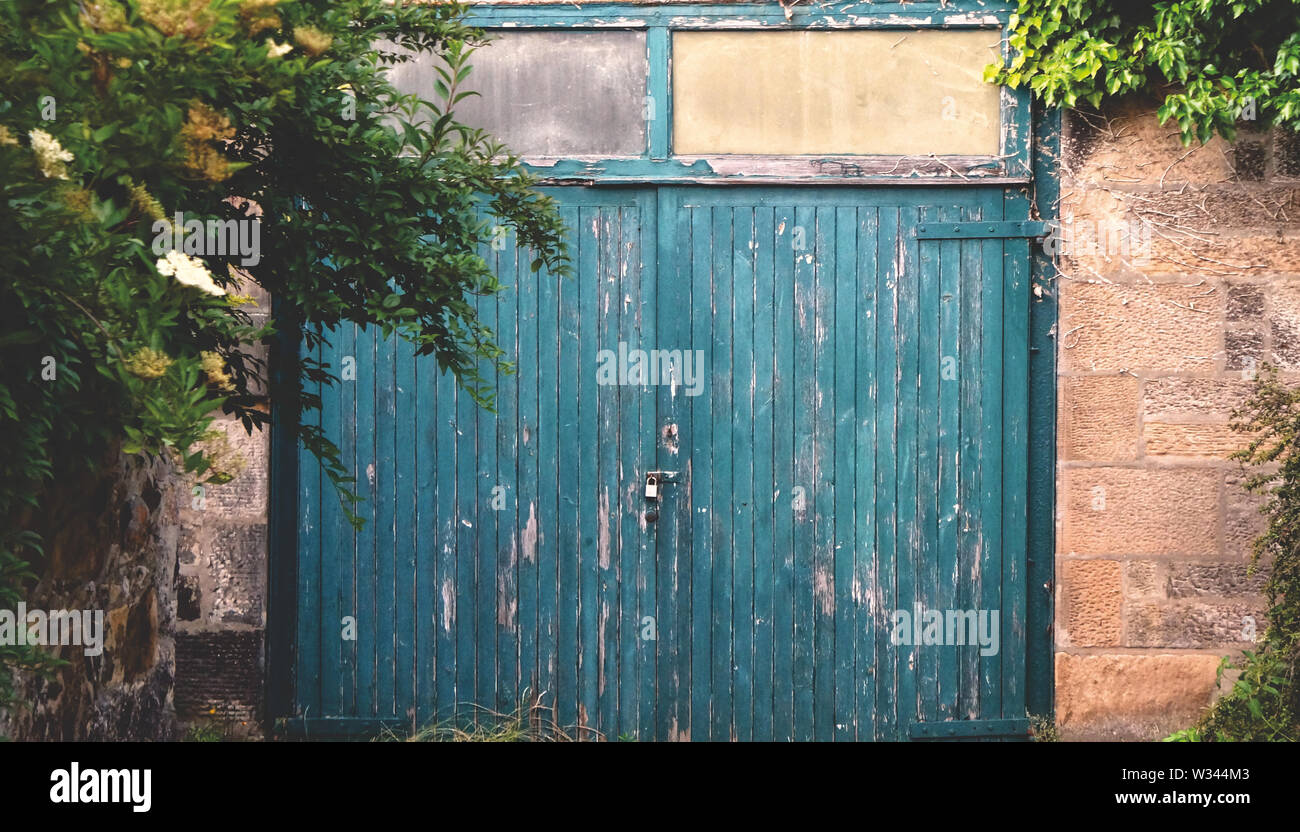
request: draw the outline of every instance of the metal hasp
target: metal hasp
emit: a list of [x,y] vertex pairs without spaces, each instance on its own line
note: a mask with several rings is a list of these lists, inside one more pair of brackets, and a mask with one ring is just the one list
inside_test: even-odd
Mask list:
[[970,239],[993,238],[1039,238],[1048,236],[1051,231],[1051,225],[1043,221],[989,221],[985,222],[928,223],[917,225],[916,234],[917,239]]
[[663,484],[677,482],[678,478],[678,473],[674,471],[651,471],[646,473],[645,478],[645,498],[648,500],[659,500],[659,489]]
[[941,739],[1005,738],[1028,739],[1030,735],[1030,724],[1027,718],[1015,719],[959,720],[952,721],[911,723],[909,727],[909,738],[918,740]]

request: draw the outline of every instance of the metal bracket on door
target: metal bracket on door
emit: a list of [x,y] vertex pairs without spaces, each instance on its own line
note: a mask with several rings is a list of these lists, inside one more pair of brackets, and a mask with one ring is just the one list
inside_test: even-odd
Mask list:
[[1015,719],[1004,719],[957,720],[913,723],[909,724],[909,738],[915,740],[968,739],[979,738],[1030,739],[1030,723],[1027,718]]
[[1040,238],[1048,236],[1052,230],[1051,224],[1044,221],[988,221],[984,222],[962,222],[952,223],[932,222],[916,226],[916,237],[920,239],[976,239],[999,238]]

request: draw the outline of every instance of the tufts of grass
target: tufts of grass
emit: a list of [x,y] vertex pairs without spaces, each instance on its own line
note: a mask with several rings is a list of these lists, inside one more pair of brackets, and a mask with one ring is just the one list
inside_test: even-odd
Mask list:
[[1060,742],[1061,738],[1054,718],[1050,715],[1030,715],[1031,729],[1031,738],[1037,742]]
[[514,712],[503,713],[479,706],[473,706],[471,711],[454,719],[431,724],[404,736],[387,727],[376,740],[404,742],[559,742],[598,741],[606,738],[595,729],[579,726],[562,726],[554,721],[553,709],[536,701],[519,706]]

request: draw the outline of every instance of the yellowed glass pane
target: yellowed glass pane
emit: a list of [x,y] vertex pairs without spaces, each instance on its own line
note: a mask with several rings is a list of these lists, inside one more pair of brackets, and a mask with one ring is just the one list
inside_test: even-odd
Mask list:
[[917,31],[706,31],[673,34],[673,151],[679,155],[742,154],[804,155],[809,154],[858,155],[892,154],[995,155],[999,152],[999,88],[983,82],[983,69],[999,55],[1000,32],[991,29]]

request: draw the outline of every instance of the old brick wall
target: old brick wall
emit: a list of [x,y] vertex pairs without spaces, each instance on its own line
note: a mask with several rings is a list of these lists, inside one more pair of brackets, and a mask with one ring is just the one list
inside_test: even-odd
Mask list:
[[1226,457],[1243,442],[1229,427],[1230,414],[1248,390],[1256,367],[1269,360],[1287,371],[1300,370],[1300,241],[1297,158],[1290,142],[1245,128],[1238,141],[1183,148],[1173,127],[1158,125],[1152,106],[1132,103],[1099,115],[1069,114],[1063,144],[1061,317],[1058,325],[1059,387],[1056,700],[1058,722],[1065,737],[1154,738],[1188,725],[1215,695],[1215,674],[1221,657],[1250,646],[1254,631],[1264,631],[1262,576],[1247,574],[1250,542],[1264,527],[1257,500],[1241,490],[1242,466]]

